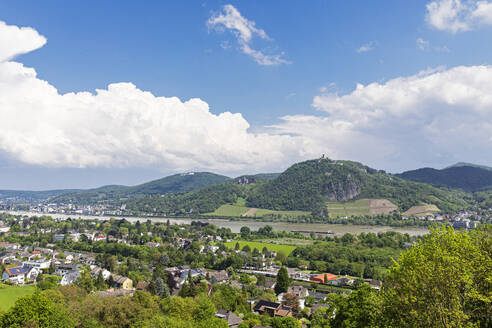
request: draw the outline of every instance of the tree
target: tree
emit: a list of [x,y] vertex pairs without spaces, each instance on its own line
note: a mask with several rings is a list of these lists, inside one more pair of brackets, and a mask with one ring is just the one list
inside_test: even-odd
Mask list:
[[293,311],[297,313],[299,309],[299,300],[298,296],[292,293],[286,293],[283,295],[283,299],[282,303],[287,306],[291,307],[293,310]]
[[169,256],[165,253],[161,255],[159,259],[159,262],[162,266],[167,267],[169,262]]
[[249,227],[245,226],[244,226],[240,228],[240,232],[242,240],[243,239],[248,239],[250,235],[251,231]]
[[63,307],[56,304],[47,297],[37,291],[34,294],[22,297],[18,299],[13,307],[0,318],[0,327],[18,328],[31,327],[56,328],[70,328],[75,326],[68,313]]
[[256,276],[257,280],[256,284],[258,285],[256,286],[262,286],[263,288],[266,284],[266,279],[264,275],[262,274],[260,274]]
[[94,287],[94,282],[91,276],[90,270],[89,267],[84,267],[81,272],[76,282],[76,284],[87,292],[93,291]]
[[334,327],[353,328],[378,327],[381,317],[381,301],[379,295],[369,285],[364,284],[360,289],[351,293],[346,298],[340,295],[336,295],[332,296],[331,304],[336,304],[335,316],[332,321],[331,326]]
[[235,250],[238,251],[240,249],[240,245],[239,242],[236,242],[235,246]]
[[164,297],[168,297],[169,295],[169,287],[164,282],[162,278],[160,277],[158,277],[155,281],[153,285],[153,293],[158,296],[162,298]]
[[278,272],[275,287],[275,292],[277,295],[284,292],[287,292],[288,288],[290,284],[290,281],[287,270],[283,265]]
[[107,288],[106,283],[103,276],[102,270],[100,270],[100,271],[97,278],[96,277],[95,288],[98,290],[103,290]]
[[383,288],[384,310],[384,315],[389,325],[403,327],[492,327],[492,306],[491,283],[492,261],[491,252],[492,248],[491,227],[479,231],[459,232],[450,227],[444,227],[435,228],[419,242],[411,248],[402,253],[398,260],[390,269]]
[[271,323],[272,328],[300,328],[300,323],[293,317],[274,317],[276,318],[272,318]]

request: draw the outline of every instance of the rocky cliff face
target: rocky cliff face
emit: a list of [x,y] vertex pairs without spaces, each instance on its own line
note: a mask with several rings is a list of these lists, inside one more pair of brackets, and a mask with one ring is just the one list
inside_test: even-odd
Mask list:
[[348,175],[345,181],[341,181],[331,182],[329,185],[331,191],[327,193],[326,197],[327,201],[347,201],[355,198],[361,193],[361,189],[359,185],[352,179],[350,175]]

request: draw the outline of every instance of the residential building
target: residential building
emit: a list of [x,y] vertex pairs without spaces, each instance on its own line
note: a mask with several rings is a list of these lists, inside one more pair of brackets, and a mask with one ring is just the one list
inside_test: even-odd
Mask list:
[[25,267],[15,267],[13,268],[6,268],[2,275],[2,280],[5,281],[9,281],[15,284],[22,284],[24,283],[28,273],[29,273],[30,269]]
[[132,280],[126,277],[114,274],[112,275],[114,282],[114,287],[124,289],[129,290],[133,288],[133,284]]
[[253,310],[259,314],[263,314],[265,313],[271,316],[271,317],[275,317],[279,316],[281,317],[292,316],[293,314],[292,310],[289,306],[283,305],[279,303],[266,301],[264,300],[260,300],[255,306]]
[[243,320],[231,311],[227,310],[219,310],[216,314],[216,316],[225,320],[230,328],[237,328],[239,325]]
[[322,274],[316,275],[311,277],[310,280],[314,282],[325,283],[329,283],[327,282],[337,278],[337,276],[329,273],[324,273]]

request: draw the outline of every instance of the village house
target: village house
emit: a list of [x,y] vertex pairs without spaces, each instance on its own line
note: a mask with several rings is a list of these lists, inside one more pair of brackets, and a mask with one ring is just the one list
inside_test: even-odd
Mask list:
[[29,268],[21,267],[15,267],[13,268],[6,268],[2,275],[2,280],[5,281],[10,281],[11,283],[18,284],[23,284],[25,281],[29,272]]
[[327,273],[323,273],[323,274],[316,275],[311,277],[310,280],[311,281],[321,283],[328,283],[328,282],[337,278],[337,276],[332,274]]
[[216,314],[216,316],[222,319],[226,320],[227,323],[230,328],[237,328],[239,325],[243,320],[231,311],[227,310],[219,310]]
[[23,267],[31,268],[46,269],[50,267],[52,261],[44,259],[41,259],[37,260],[23,261]]
[[80,273],[77,271],[72,271],[63,275],[61,282],[60,280],[60,285],[64,286],[69,285],[75,283],[80,276]]
[[207,276],[208,274],[210,283],[217,283],[227,281],[229,277],[228,278],[228,274],[226,270],[223,270],[219,271],[207,271]]
[[292,316],[293,314],[292,310],[289,306],[283,305],[279,303],[266,301],[267,300],[260,300],[254,307],[253,311],[261,315],[266,313],[267,314],[272,317],[279,317],[277,316],[283,317]]
[[112,275],[114,282],[114,287],[123,289],[127,290],[131,290],[133,287],[133,281],[130,279],[126,277],[119,275],[114,274]]
[[149,287],[149,282],[141,281],[140,281],[137,283],[136,290],[147,291]]
[[71,272],[75,271],[79,271],[80,265],[78,264],[59,264],[55,266],[55,274],[59,276],[63,276],[68,273]]
[[106,280],[110,278],[111,272],[98,266],[91,266],[91,275],[93,278],[97,278],[101,272],[104,280]]

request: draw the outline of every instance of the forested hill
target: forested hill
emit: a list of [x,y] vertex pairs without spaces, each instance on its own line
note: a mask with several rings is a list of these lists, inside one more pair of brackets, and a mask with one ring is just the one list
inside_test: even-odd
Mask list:
[[492,171],[492,167],[483,165],[476,164],[464,162],[460,162],[445,168],[461,167],[465,166],[468,167],[472,167],[479,168],[487,170]]
[[397,176],[404,179],[431,184],[438,187],[458,188],[469,192],[473,192],[492,189],[492,171],[486,168],[474,166],[463,166],[459,165],[439,170],[431,168],[425,168],[409,171],[396,175]]
[[363,198],[386,198],[398,205],[400,209],[405,210],[412,206],[424,203],[434,204],[446,212],[454,209],[467,206],[461,195],[451,192],[443,191],[426,184],[412,182],[404,180],[381,171],[375,170],[360,163],[349,161],[335,161],[323,158],[316,160],[307,161],[293,165],[274,180],[259,185],[250,191],[247,200],[248,206],[279,210],[294,210],[323,211],[327,201],[345,201]]
[[190,173],[177,174],[135,186],[128,187],[126,186],[107,186],[95,189],[66,194],[58,196],[50,200],[51,202],[58,203],[89,204],[93,204],[102,201],[117,201],[121,199],[132,198],[148,195],[159,195],[171,193],[179,193],[192,191],[202,189],[209,186],[223,183],[232,179],[225,176],[207,172],[192,172]]

